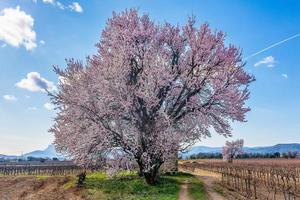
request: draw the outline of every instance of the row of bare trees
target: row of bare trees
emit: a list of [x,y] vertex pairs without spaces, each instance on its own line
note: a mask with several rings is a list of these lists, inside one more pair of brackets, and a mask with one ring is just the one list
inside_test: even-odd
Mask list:
[[42,165],[7,165],[9,166],[2,165],[4,166],[0,166],[0,175],[6,175],[4,176],[10,175],[14,175],[12,176],[19,175],[47,175],[54,176],[71,175],[80,173],[82,170],[82,168],[75,165],[60,165],[62,166],[56,165],[57,166],[49,165],[50,166]]
[[196,162],[189,162],[181,164],[181,166],[184,170],[191,171],[195,171],[196,169],[200,169],[214,172],[221,175],[221,184],[228,189],[236,191],[241,195],[247,197],[247,199],[251,199],[286,200],[293,200],[300,199],[300,165],[296,162],[289,162],[285,163],[279,162],[269,163],[261,161],[249,163],[236,163],[232,164],[217,162],[204,162],[200,163]]

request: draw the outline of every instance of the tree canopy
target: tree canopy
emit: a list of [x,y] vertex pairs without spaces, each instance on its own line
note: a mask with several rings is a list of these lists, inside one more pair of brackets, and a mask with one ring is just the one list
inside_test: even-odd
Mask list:
[[135,8],[114,14],[107,22],[97,46],[98,51],[95,55],[88,57],[85,63],[71,59],[67,61],[67,68],[63,70],[58,67],[54,67],[60,79],[57,93],[51,95],[52,99],[58,110],[55,123],[49,132],[54,133],[56,148],[74,158],[77,163],[86,165],[99,164],[104,164],[116,154],[119,162],[123,160],[136,162],[147,182],[151,184],[156,182],[159,167],[179,150],[192,145],[200,139],[209,136],[212,128],[218,133],[226,136],[231,135],[230,121],[245,121],[245,113],[251,109],[244,105],[249,96],[248,86],[255,78],[245,72],[240,49],[232,45],[224,45],[225,34],[220,31],[212,31],[206,23],[196,28],[194,17],[189,18],[186,24],[182,27],[165,23],[161,25],[155,23],[145,14],[140,16]]
[[239,139],[235,141],[226,141],[226,143],[222,150],[223,159],[229,162],[230,163],[232,163],[234,158],[235,158],[239,155],[243,153],[243,149],[244,141],[243,139]]

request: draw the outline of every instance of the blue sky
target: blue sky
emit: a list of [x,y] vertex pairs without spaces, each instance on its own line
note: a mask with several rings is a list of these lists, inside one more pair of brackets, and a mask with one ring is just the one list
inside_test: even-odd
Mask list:
[[[67,1],[63,0],[0,0],[0,154],[18,154],[36,149],[44,148],[53,141],[52,135],[47,132],[51,125],[55,112],[51,110],[51,105],[47,104],[49,99],[39,86],[44,85],[50,89],[54,89],[58,79],[52,70],[53,65],[65,66],[65,58],[83,59],[87,56],[96,52],[95,43],[99,40],[101,31],[105,25],[107,18],[111,16],[112,12],[134,7],[139,9],[140,13],[148,13],[152,19],[161,23],[168,21],[174,24],[183,24],[192,13],[197,17],[198,23],[208,22],[212,28],[222,30],[227,33],[227,43],[232,43],[242,48],[245,58],[291,36],[295,37],[247,59],[246,70],[255,75],[257,81],[251,85],[251,98],[247,103],[253,110],[247,114],[247,123],[233,123],[233,139],[244,138],[246,146],[272,145],[278,143],[300,142],[300,106],[300,68],[299,64],[300,52],[300,32],[300,1],[282,0],[273,1],[261,0],[195,1],[153,0],[142,1],[112,0]],[[227,139],[214,134],[212,138],[205,139],[199,145],[222,146]]]

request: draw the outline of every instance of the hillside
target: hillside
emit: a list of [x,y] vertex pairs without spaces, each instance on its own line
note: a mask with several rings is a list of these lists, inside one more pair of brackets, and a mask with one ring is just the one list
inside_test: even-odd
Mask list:
[[0,158],[3,159],[11,159],[31,157],[51,158],[58,158],[63,159],[64,157],[64,156],[55,151],[55,149],[53,145],[48,145],[48,147],[46,149],[42,150],[37,150],[30,152],[26,153],[23,155],[8,155],[0,154]]
[[[255,147],[244,147],[243,150],[246,153],[276,153],[274,152],[284,153],[290,151],[296,151],[300,152],[300,144],[298,143],[291,143],[289,144],[277,144],[273,146]],[[217,147],[199,146],[194,146],[188,151],[182,154],[183,157],[185,157],[189,156],[193,154],[202,153],[221,153],[222,149],[222,147]]]
[[19,157],[19,156],[12,155],[8,155],[0,154],[0,159],[15,159]]
[[46,149],[42,150],[37,150],[24,154],[25,157],[39,157],[46,158],[46,157],[50,158],[57,157],[61,157],[61,155],[56,152],[54,146],[52,145],[48,145],[48,147]]
[[[292,143],[288,144],[277,144],[273,146],[255,147],[245,147],[243,148],[244,152],[249,153],[276,153],[274,152],[284,153],[290,151],[296,151],[300,152],[300,144],[298,143]],[[56,157],[59,158],[64,158],[64,156],[56,152],[54,147],[53,145],[49,145],[46,149],[42,150],[37,150],[27,153],[23,155],[25,157],[33,157],[52,158]],[[198,146],[194,146],[188,151],[184,153],[182,153],[182,156],[185,157],[189,156],[193,154],[202,153],[220,153],[222,149],[222,147],[218,147]],[[6,155],[0,154],[0,158],[6,159],[10,159],[21,158],[22,156],[10,155]]]

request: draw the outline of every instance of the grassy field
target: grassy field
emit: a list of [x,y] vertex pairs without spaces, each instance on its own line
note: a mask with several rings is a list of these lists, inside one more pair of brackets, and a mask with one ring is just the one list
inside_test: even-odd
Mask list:
[[162,176],[158,184],[153,186],[147,185],[142,178],[138,177],[137,174],[129,173],[122,173],[118,175],[113,179],[109,178],[103,173],[94,173],[87,176],[85,184],[85,187],[88,191],[88,199],[105,199],[109,200],[118,199],[131,200],[135,199],[142,200],[174,200],[178,199],[180,189],[180,185],[187,181],[189,182],[188,194],[196,200],[203,200],[207,199],[203,184],[198,179],[191,175],[182,173],[175,175]]
[[77,200],[177,200],[179,195],[181,184],[188,184],[187,194],[195,200],[207,200],[207,195],[202,182],[195,177],[189,174],[181,173],[174,175],[167,175],[161,176],[159,183],[153,186],[147,185],[144,180],[135,173],[130,173],[124,172],[119,174],[113,178],[109,178],[104,172],[95,172],[87,175],[84,185],[80,188],[76,187],[77,178],[74,176],[21,176],[0,176],[0,197],[6,199],[20,199],[27,200],[31,199],[50,200],[70,200],[68,199]]

